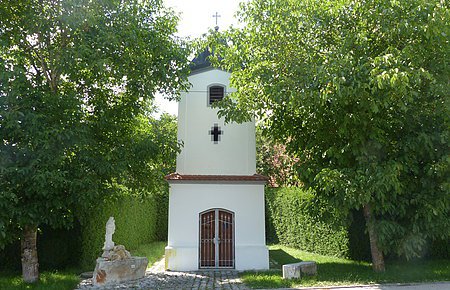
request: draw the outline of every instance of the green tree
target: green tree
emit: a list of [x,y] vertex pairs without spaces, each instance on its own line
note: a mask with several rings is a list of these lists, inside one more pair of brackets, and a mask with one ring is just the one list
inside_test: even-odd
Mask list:
[[428,240],[438,238],[448,239],[450,235],[449,211],[450,207],[450,161],[448,145],[449,138],[450,18],[448,2],[443,0],[409,0],[331,1],[255,0],[242,6],[239,19],[247,25],[242,29],[234,29],[212,38],[227,39],[226,45],[222,45],[223,41],[212,41],[217,56],[214,62],[232,72],[231,84],[238,89],[223,106],[221,113],[229,119],[241,121],[257,115],[277,140],[287,145],[287,150],[300,158],[298,173],[307,186],[315,188],[317,194],[344,210],[363,208],[370,240],[374,271],[384,271],[383,253],[392,252],[409,258],[420,255]]
[[138,194],[155,183],[165,154],[177,150],[177,143],[168,144],[163,130],[159,130],[146,114],[157,91],[173,96],[186,86],[187,58],[189,54],[185,43],[174,37],[177,19],[172,12],[165,9],[160,0],[103,1],[69,0],[59,1],[25,0],[0,2],[0,135],[2,139],[0,146],[0,247],[21,235],[23,276],[26,282],[38,281],[38,262],[36,248],[36,233],[39,226],[70,227],[75,215],[105,197],[113,195],[119,186],[126,186]]

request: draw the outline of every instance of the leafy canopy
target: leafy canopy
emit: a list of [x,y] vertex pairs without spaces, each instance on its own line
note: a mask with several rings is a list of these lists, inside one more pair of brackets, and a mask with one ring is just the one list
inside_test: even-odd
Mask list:
[[174,36],[177,19],[172,12],[164,8],[160,0],[105,1],[67,0],[61,1],[7,0],[0,2],[0,135],[2,139],[0,145],[0,245],[15,237],[12,233],[24,226],[37,226],[45,224],[55,227],[69,227],[74,214],[107,196],[113,196],[121,188],[125,187],[138,194],[157,188],[167,157],[179,150],[168,133],[172,122],[167,116],[158,122],[147,117],[156,91],[175,96],[179,90],[185,88],[189,50],[185,43]]
[[[450,161],[448,146],[449,137],[450,17],[448,2],[443,0],[412,0],[330,1],[253,0],[242,6],[239,19],[247,25],[242,29],[232,29],[223,34],[214,35],[211,43],[216,51],[216,64],[232,72],[231,83],[237,90],[220,110],[227,119],[241,121],[256,116],[263,122],[266,132],[288,146],[287,150],[299,157],[297,171],[304,183],[316,189],[316,193],[343,209],[359,208],[369,203],[377,220],[378,242],[385,252],[392,252],[409,257],[420,255],[428,239],[450,237],[449,211],[450,207],[449,191]],[[225,46],[220,39],[228,39]]]

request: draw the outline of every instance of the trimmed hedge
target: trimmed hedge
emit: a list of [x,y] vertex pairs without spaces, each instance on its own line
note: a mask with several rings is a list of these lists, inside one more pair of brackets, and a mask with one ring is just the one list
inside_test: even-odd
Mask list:
[[[278,243],[314,253],[344,257],[362,261],[371,261],[370,244],[365,225],[365,221],[361,210],[350,211],[348,217],[343,213],[326,205],[322,205],[316,200],[311,192],[298,187],[288,187],[284,188],[265,188],[266,212],[266,237],[268,243]],[[449,239],[429,241],[428,248],[424,253],[423,258],[442,259],[450,259]],[[395,255],[385,256],[387,260],[391,259],[396,260],[400,258]]]
[[349,239],[347,227],[347,217],[339,214],[338,211],[332,212],[327,211],[316,202],[310,192],[297,187],[288,187],[286,188],[266,188],[265,192],[266,208],[266,231],[269,242],[277,242],[303,250],[320,254],[329,255],[340,257],[349,257]]
[[[92,271],[95,265],[95,260],[101,255],[105,236],[105,226],[109,216],[114,216],[116,227],[113,239],[116,245],[121,244],[131,251],[136,250],[140,245],[167,239],[168,211],[168,185],[163,192],[149,195],[144,198],[132,196],[125,194],[122,198],[101,203],[93,210],[83,215],[78,215],[79,221],[77,221],[72,229],[53,229],[46,227],[41,227],[38,233],[38,239],[37,243],[40,268],[46,270],[61,269],[80,266],[84,270]],[[18,240],[0,250],[0,270],[20,270],[21,266],[20,255],[20,241]]]
[[167,184],[166,190],[162,192],[155,195],[155,202],[157,206],[157,212],[156,233],[155,241],[167,241],[168,235],[168,220],[169,198],[169,188]]
[[116,229],[112,239],[116,245],[122,244],[130,251],[137,249],[139,245],[154,241],[158,235],[156,232],[158,219],[158,206],[156,197],[151,195],[142,200],[134,197],[125,196],[119,200],[106,202],[99,206],[97,210],[91,212],[82,218],[81,238],[81,256],[80,265],[82,269],[92,270],[95,265],[95,261],[102,253],[105,235],[105,224],[111,215],[115,218]]
[[[168,187],[164,192],[147,196],[143,199],[131,196],[125,196],[118,200],[111,200],[98,205],[96,209],[80,217],[81,226],[77,221],[73,228],[68,230],[43,227],[39,230],[37,243],[40,268],[44,270],[63,269],[67,267],[75,267],[80,266],[83,270],[92,271],[95,266],[95,260],[101,255],[105,236],[105,226],[109,216],[114,216],[116,227],[113,239],[116,245],[121,244],[133,253],[140,245],[162,240],[166,240],[167,235],[168,203]],[[0,270],[21,270],[20,251],[20,241],[16,241],[0,251]]]

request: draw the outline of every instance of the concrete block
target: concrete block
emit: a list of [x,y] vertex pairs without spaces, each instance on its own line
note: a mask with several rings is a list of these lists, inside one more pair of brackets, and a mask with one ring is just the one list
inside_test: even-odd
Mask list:
[[302,275],[306,275],[310,276],[318,274],[317,273],[317,266],[315,262],[311,261],[307,261],[303,262],[295,263],[283,265],[282,269],[283,271],[283,279],[300,279]]
[[301,278],[301,274],[300,267],[295,265],[296,264],[287,264],[282,266],[283,275],[283,279],[299,279]]
[[300,262],[300,269],[301,273],[309,276],[313,276],[317,274],[317,266],[316,262],[312,261],[307,261],[303,262]]

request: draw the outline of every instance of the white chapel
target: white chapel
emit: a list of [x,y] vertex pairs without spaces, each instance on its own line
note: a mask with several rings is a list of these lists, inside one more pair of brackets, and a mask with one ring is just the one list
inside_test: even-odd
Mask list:
[[168,244],[165,250],[165,269],[176,271],[189,271],[203,269],[219,269],[224,268],[240,270],[261,269],[268,269],[269,265],[268,249],[265,242],[264,186],[267,178],[256,173],[255,122],[249,122],[240,124],[234,123],[225,124],[224,119],[218,117],[216,109],[210,107],[212,103],[225,97],[233,90],[228,82],[231,73],[212,67],[207,58],[210,54],[206,51],[193,60],[189,80],[192,87],[186,92],[182,93],[178,109],[178,138],[184,145],[177,159],[176,172],[165,177],[170,186],[169,200]]

